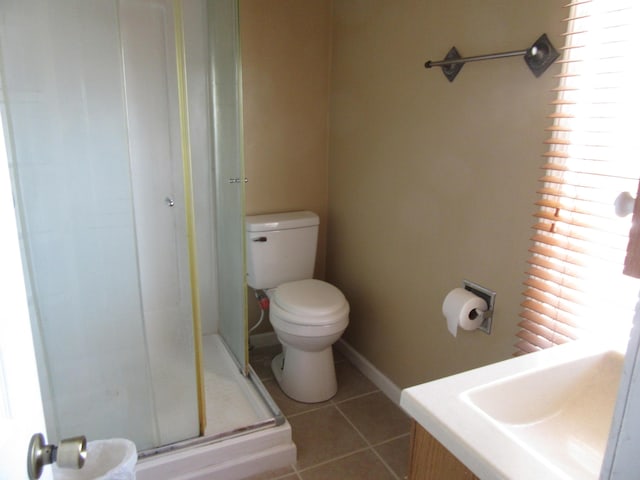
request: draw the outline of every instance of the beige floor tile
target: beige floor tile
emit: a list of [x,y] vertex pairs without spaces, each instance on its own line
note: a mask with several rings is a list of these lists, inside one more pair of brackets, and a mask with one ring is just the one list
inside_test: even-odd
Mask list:
[[298,469],[306,468],[342,455],[348,454],[366,446],[366,444],[359,435],[334,406],[330,405],[319,409],[293,416],[289,418],[293,434],[293,440],[297,447],[298,457],[297,465]]
[[410,435],[407,435],[375,446],[374,448],[376,451],[391,468],[399,478],[404,478],[408,475],[410,444]]
[[337,394],[331,399],[335,402],[346,400],[355,396],[376,391],[377,387],[348,361],[335,364],[338,387]]
[[276,355],[282,351],[282,347],[279,345],[252,348],[249,355],[251,365],[258,376],[263,381],[274,377],[271,368],[271,361]]
[[335,363],[339,363],[343,362],[348,361],[347,359],[341,351],[337,349],[335,343],[332,348],[334,361]]
[[307,403],[297,402],[289,397],[282,391],[274,377],[273,379],[262,381],[265,387],[282,412],[287,417],[323,407],[330,404],[329,401],[311,404]]
[[381,392],[371,393],[336,405],[339,408],[371,444],[376,444],[410,432],[410,421],[407,415]]
[[395,480],[393,476],[371,450],[365,450],[337,460],[300,472],[300,475],[303,480],[366,480]]

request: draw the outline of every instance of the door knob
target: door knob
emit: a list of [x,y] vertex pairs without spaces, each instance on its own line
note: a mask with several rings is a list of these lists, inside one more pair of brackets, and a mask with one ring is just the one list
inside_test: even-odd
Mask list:
[[87,456],[86,443],[86,438],[83,436],[74,437],[61,440],[59,446],[45,444],[45,438],[40,432],[32,436],[29,446],[28,452],[27,465],[28,475],[30,480],[38,480],[42,474],[44,466],[55,463],[62,468],[71,468],[80,469],[84,464]]
[[616,198],[614,204],[615,211],[616,215],[620,217],[624,217],[634,212],[635,198],[628,192],[621,192]]

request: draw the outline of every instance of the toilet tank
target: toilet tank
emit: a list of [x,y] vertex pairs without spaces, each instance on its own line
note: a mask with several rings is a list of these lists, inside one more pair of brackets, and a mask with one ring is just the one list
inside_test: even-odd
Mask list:
[[247,284],[254,289],[263,289],[274,288],[283,283],[291,281],[313,278],[319,223],[318,215],[309,211],[281,213],[245,216],[246,242]]

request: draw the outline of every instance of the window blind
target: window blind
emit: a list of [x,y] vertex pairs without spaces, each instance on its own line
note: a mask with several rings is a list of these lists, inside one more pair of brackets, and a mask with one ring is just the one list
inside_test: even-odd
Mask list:
[[567,31],[560,61],[562,65],[549,126],[548,149],[544,155],[543,174],[539,183],[537,207],[521,315],[516,354],[527,353],[579,338],[588,333],[599,335],[628,333],[638,292],[638,281],[622,275],[631,219],[615,217],[613,203],[620,192],[627,191],[635,194],[640,174],[640,130],[637,119],[639,82],[635,58],[639,50],[638,33],[639,29],[637,0],[586,0],[567,4]]

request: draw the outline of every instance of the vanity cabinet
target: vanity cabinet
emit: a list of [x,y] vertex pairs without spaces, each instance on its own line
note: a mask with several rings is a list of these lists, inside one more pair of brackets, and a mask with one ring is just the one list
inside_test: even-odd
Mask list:
[[409,475],[409,480],[439,480],[443,479],[452,480],[481,480],[463,464],[419,424],[413,420],[412,424]]

